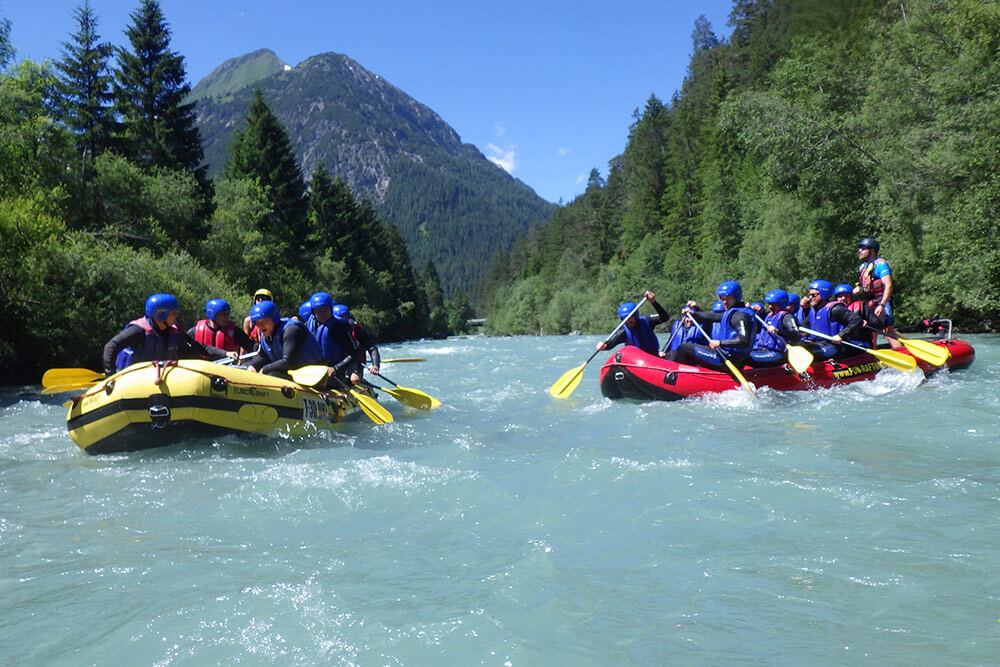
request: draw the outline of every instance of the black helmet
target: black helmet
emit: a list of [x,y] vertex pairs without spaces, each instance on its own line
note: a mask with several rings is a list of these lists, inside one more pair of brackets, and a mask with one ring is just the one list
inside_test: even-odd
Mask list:
[[875,255],[878,255],[880,246],[877,240],[871,237],[866,237],[859,241],[857,245],[858,248],[864,248],[871,249]]

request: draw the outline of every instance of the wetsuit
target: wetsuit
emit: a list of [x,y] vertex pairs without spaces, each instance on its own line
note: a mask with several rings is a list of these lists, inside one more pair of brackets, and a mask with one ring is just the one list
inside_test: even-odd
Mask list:
[[[737,365],[747,362],[756,334],[756,322],[748,308],[737,306],[720,313],[699,311],[690,314],[703,328],[707,325],[713,325],[711,335],[720,341],[720,346],[727,357]],[[720,370],[727,370],[724,357],[707,345],[684,343],[676,350],[671,351],[665,356],[668,360]]]
[[[226,351],[216,347],[202,345],[183,332],[177,332],[170,328],[160,330],[154,327],[154,335],[159,335],[163,341],[161,358],[156,360],[193,359],[201,358],[216,359],[226,356]],[[129,347],[135,350],[142,350],[146,341],[147,333],[139,325],[129,324],[118,334],[106,343],[102,357],[105,373],[110,374],[114,373],[116,369],[116,363],[119,351]],[[175,347],[166,341],[172,336],[177,336],[178,345]]]
[[322,352],[316,340],[301,322],[282,318],[271,337],[261,337],[261,347],[248,364],[260,372],[281,377],[286,376],[288,371],[297,369],[310,364],[323,363]]
[[606,343],[606,349],[611,349],[622,343],[632,344],[639,343],[635,346],[650,354],[656,355],[659,351],[659,344],[655,336],[652,332],[655,327],[661,323],[669,320],[670,316],[656,300],[652,304],[657,313],[650,316],[638,316],[637,330],[641,328],[640,332],[626,331],[628,325],[622,326]]
[[756,339],[755,348],[750,355],[751,363],[756,366],[774,366],[785,362],[787,342],[796,342],[800,340],[802,335],[798,328],[795,315],[786,311],[779,311],[767,315],[765,323],[778,329],[777,333],[772,334],[765,327],[761,327]]
[[[843,340],[857,344],[864,344],[864,337],[863,332],[864,321],[858,313],[851,310],[841,302],[828,302],[810,311],[809,328],[830,336],[839,335]],[[858,352],[849,346],[841,347],[824,339],[814,338],[809,338],[804,341],[817,359],[850,356]]]

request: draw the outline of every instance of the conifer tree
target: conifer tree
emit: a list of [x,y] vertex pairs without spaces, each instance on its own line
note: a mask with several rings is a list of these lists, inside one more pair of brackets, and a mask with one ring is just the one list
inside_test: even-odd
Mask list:
[[123,154],[144,167],[161,167],[193,171],[200,181],[204,181],[203,153],[193,103],[185,104],[184,99],[190,92],[182,56],[170,50],[170,33],[157,0],[142,0],[139,9],[131,15],[132,24],[125,32],[133,50],[118,49],[118,67],[115,73],[116,109],[122,120],[118,138],[119,149]]
[[257,178],[272,205],[273,211],[264,222],[264,232],[270,237],[288,242],[296,241],[300,244],[305,240],[307,231],[306,220],[306,187],[291,147],[288,135],[280,121],[264,100],[261,90],[257,87],[245,118],[246,124],[243,130],[236,131],[230,148],[231,158],[224,171],[225,178]]
[[0,19],[0,71],[2,71],[13,57],[14,51],[9,39],[11,24],[9,19]]
[[113,129],[113,109],[112,78],[108,70],[108,62],[113,50],[109,43],[99,41],[97,30],[97,18],[90,6],[89,0],[75,10],[78,27],[78,31],[72,35],[72,42],[63,42],[63,59],[55,65],[61,74],[59,87],[62,116],[67,126],[77,136],[77,148],[84,160],[84,179],[87,179],[93,159],[109,146]]

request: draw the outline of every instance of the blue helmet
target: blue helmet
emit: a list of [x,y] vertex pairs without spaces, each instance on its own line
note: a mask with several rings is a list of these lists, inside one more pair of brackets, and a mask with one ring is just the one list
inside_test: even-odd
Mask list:
[[833,296],[836,297],[840,296],[842,294],[853,294],[853,290],[850,284],[838,284],[833,291]]
[[299,318],[305,321],[310,317],[312,309],[311,303],[311,299],[308,299],[299,305],[298,312]]
[[800,306],[801,297],[797,293],[789,292],[787,293],[788,299],[788,305],[793,313],[797,311]]
[[716,301],[712,307],[712,312],[724,312],[725,310],[724,304],[720,301]]
[[171,312],[180,308],[177,300],[172,294],[159,293],[149,296],[145,303],[145,311],[148,318],[164,323],[166,322]]
[[335,304],[332,309],[332,315],[335,319],[346,322],[352,318],[348,307],[343,304]]
[[780,289],[776,289],[768,292],[765,296],[764,301],[769,304],[776,304],[779,308],[783,308],[787,306],[789,302],[789,294],[784,290]]
[[742,289],[739,282],[731,280],[730,281],[726,281],[720,284],[717,290],[717,294],[719,297],[728,296],[733,296],[738,301],[742,300]]
[[328,292],[321,291],[313,294],[310,298],[309,302],[312,309],[319,308],[324,306],[333,307],[336,303]]
[[217,315],[221,312],[231,310],[230,304],[222,298],[214,298],[206,302],[205,309],[206,317],[210,320],[214,320]]
[[764,307],[762,303],[758,302],[752,302],[750,305],[751,309],[758,310],[764,310]]
[[832,296],[833,290],[833,286],[831,282],[826,280],[819,279],[811,282],[807,287],[811,290],[816,290],[820,295],[822,299],[827,300]]
[[280,318],[280,312],[277,305],[272,301],[262,301],[252,306],[249,317],[250,316],[251,322],[255,322],[261,319],[270,318],[277,323]]
[[619,306],[618,311],[618,315],[620,319],[625,319],[632,311],[636,309],[636,304],[633,302],[625,302]]

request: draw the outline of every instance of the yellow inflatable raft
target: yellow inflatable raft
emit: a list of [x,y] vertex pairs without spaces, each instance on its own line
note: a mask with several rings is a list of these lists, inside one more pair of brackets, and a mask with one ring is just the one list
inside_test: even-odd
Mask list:
[[145,362],[133,365],[98,383],[73,400],[67,415],[67,427],[72,438],[88,455],[136,450],[172,444],[189,437],[235,433],[263,434],[276,432],[302,434],[328,428],[360,412],[355,399],[338,392],[320,392],[287,380],[200,360],[183,360],[167,362]]

